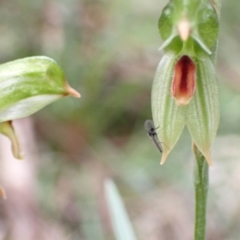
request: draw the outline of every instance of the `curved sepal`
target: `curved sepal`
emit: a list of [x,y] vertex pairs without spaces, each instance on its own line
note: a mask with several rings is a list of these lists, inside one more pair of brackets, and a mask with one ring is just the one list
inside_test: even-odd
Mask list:
[[23,159],[22,153],[21,150],[21,146],[17,136],[12,125],[12,122],[10,121],[6,121],[8,122],[4,122],[0,123],[0,133],[8,137],[11,142],[11,146],[13,155],[16,159]]
[[3,122],[27,116],[39,110],[48,104],[62,97],[69,95],[76,97],[80,97],[80,94],[69,86],[65,79],[63,72],[54,60],[46,57],[31,57],[27,58],[21,59],[0,65],[0,122]]
[[183,109],[176,104],[174,99],[171,94],[171,87],[173,75],[173,71],[175,63],[177,59],[176,55],[172,53],[169,53],[164,55],[160,62],[156,72],[152,88],[152,94],[151,98],[153,119],[159,141],[162,142],[163,152],[161,163],[162,164],[164,163],[168,155],[178,140],[181,134],[185,124],[185,120],[182,113]]
[[186,107],[187,112],[186,117],[186,124],[189,130],[192,137],[193,141],[204,156],[208,162],[209,165],[212,165],[210,150],[211,146],[216,134],[218,128],[220,115],[219,112],[219,93],[215,70],[212,62],[210,58],[205,55],[201,55],[196,59],[197,69],[196,91],[190,103]]

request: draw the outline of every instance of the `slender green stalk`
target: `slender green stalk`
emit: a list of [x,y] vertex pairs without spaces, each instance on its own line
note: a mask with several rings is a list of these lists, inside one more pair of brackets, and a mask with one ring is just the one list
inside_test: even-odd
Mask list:
[[[206,228],[206,218],[207,204],[208,182],[208,165],[205,158],[204,157],[196,146],[197,145],[193,144],[193,150],[195,157],[195,168],[194,175],[195,197],[195,225],[194,240],[205,240],[206,231],[205,226]],[[221,1],[222,0],[212,0],[212,3],[218,14],[218,17],[220,17]],[[215,62],[217,46],[217,44],[213,52],[213,61]]]
[[195,194],[195,232],[194,236],[195,236],[194,240],[205,240],[205,236],[206,216],[207,204],[208,182],[208,165],[204,157],[195,145],[193,145],[193,148],[195,156],[195,160],[196,160],[194,176]]

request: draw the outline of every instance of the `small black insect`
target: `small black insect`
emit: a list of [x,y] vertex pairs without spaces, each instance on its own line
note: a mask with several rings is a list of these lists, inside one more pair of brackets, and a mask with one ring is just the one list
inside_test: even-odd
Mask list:
[[147,130],[149,136],[154,144],[162,154],[163,149],[162,151],[162,148],[161,144],[159,141],[158,143],[157,134],[155,130],[157,129],[154,126],[154,124],[152,120],[146,120],[144,125],[146,130]]

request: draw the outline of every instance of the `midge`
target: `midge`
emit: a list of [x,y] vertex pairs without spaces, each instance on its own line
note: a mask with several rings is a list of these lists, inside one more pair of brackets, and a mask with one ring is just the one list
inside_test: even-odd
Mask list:
[[161,144],[159,141],[158,143],[157,134],[155,130],[157,129],[154,126],[154,124],[152,120],[146,120],[144,125],[146,130],[147,130],[149,136],[154,144],[162,154],[163,149],[162,151],[162,148]]

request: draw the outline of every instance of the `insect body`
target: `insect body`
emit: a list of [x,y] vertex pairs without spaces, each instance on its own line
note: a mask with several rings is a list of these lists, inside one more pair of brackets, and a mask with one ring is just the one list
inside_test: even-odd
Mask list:
[[156,130],[155,132],[156,128],[155,129],[154,124],[152,120],[146,120],[144,125],[146,130],[147,130],[149,136],[154,144],[162,154],[162,147],[160,142],[158,142],[157,135]]

